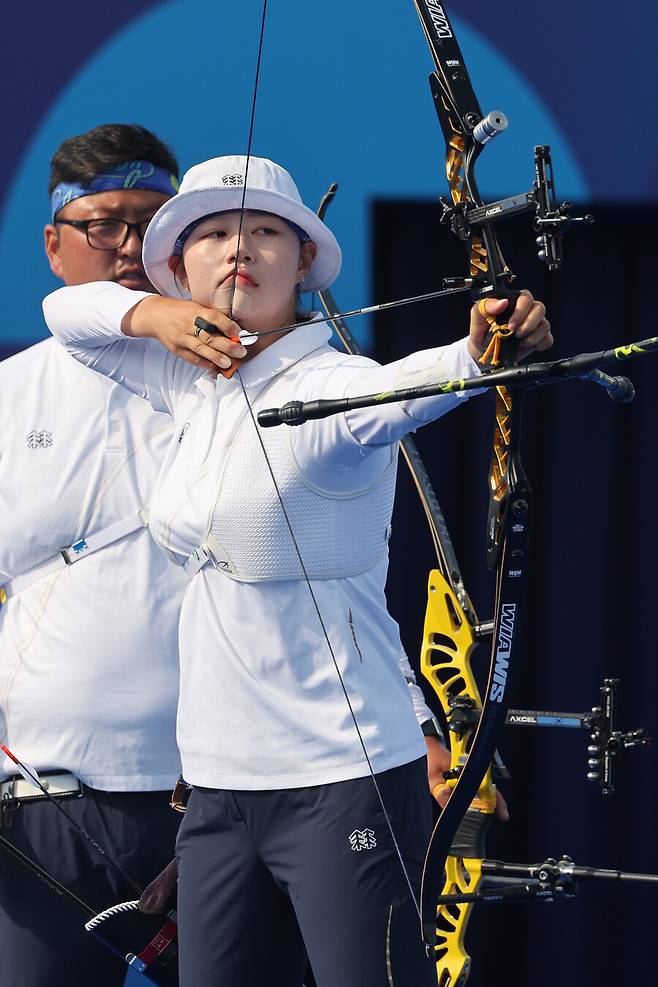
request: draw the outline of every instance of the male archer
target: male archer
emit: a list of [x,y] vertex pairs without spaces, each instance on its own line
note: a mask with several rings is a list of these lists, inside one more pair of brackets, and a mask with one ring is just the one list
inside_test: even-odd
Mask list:
[[[150,495],[171,431],[168,421],[120,387],[79,366],[52,338],[0,363],[0,415],[4,423],[0,463],[0,740],[34,769],[60,804],[142,888],[172,855],[179,816],[169,808],[169,794],[180,769],[174,728],[178,689],[177,615],[187,579],[156,547],[147,528]],[[177,189],[178,162],[168,148],[146,128],[129,125],[106,125],[64,141],[53,157],[50,177],[51,221],[45,226],[45,249],[53,273],[68,285],[103,279],[134,289],[152,290],[141,263],[141,240],[150,218]],[[66,983],[84,983],[92,970],[96,987],[118,987],[125,979],[125,966],[83,931],[78,914],[55,904],[49,891],[7,857],[0,866],[0,983],[13,987],[62,987],[61,963],[66,962]],[[134,890],[73,831],[68,821],[5,760],[0,763],[1,822],[4,836],[99,910],[137,896]]]

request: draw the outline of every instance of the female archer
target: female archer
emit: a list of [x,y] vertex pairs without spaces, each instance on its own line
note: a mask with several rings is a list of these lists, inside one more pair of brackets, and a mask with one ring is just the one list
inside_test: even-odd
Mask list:
[[[181,679],[177,734],[185,777],[194,787],[178,840],[181,983],[198,987],[290,986],[301,983],[307,949],[319,987],[431,987],[437,980],[421,939],[417,902],[423,858],[431,827],[424,744],[400,664],[400,632],[387,610],[384,592],[398,440],[458,405],[465,398],[448,395],[354,411],[294,428],[259,429],[257,411],[284,403],[383,391],[437,379],[475,376],[488,325],[474,308],[468,337],[385,366],[335,351],[325,322],[272,333],[300,322],[298,291],[327,288],[339,274],[342,253],[332,233],[302,201],[289,173],[266,159],[227,156],[204,162],[188,171],[178,192],[154,217],[144,238],[144,266],[163,298],[104,283],[59,289],[43,305],[51,330],[78,360],[126,386],[175,419],[176,428],[150,511],[150,529],[161,548],[190,575],[180,622]],[[543,306],[523,291],[510,321],[525,353],[553,344]],[[199,315],[218,330],[216,334],[194,325]],[[506,303],[490,300],[487,314],[499,314]]]

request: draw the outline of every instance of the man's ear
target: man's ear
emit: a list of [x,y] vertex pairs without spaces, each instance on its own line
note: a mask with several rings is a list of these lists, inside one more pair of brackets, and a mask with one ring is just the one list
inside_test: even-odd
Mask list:
[[47,224],[44,228],[44,246],[50,267],[54,275],[63,280],[61,259],[59,253],[60,242],[57,227],[53,224]]

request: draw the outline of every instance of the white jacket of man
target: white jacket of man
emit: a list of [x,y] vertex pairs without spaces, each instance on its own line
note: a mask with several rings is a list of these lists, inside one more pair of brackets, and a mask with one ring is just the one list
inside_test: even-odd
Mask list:
[[[19,758],[39,769],[67,769],[91,787],[112,791],[155,791],[170,788],[180,770],[175,735],[178,678],[177,627],[186,580],[153,541],[144,523],[160,466],[171,436],[172,421],[109,380],[79,365],[56,341],[48,339],[0,363],[0,599],[7,597],[0,609],[0,737]],[[2,778],[15,773],[15,767],[6,759],[2,765]],[[96,551],[91,550],[97,538],[111,541]]]

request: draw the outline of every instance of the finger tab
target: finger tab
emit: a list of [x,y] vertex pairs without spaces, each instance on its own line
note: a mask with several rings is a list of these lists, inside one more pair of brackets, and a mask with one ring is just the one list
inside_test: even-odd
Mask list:
[[238,369],[238,361],[232,361],[230,367],[225,369],[221,368],[219,372],[225,379],[230,380]]

